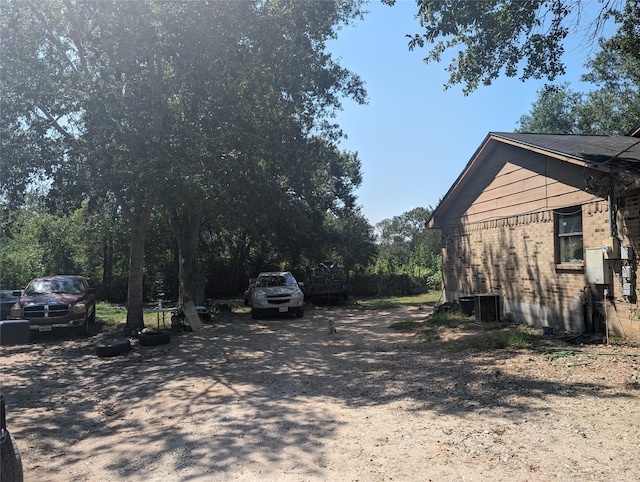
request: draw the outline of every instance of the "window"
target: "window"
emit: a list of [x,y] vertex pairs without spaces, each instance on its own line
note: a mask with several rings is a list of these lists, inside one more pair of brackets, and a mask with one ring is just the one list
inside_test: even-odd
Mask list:
[[582,264],[584,260],[582,222],[582,214],[581,207],[577,206],[556,211],[557,245],[558,262],[561,264],[572,264],[577,263]]

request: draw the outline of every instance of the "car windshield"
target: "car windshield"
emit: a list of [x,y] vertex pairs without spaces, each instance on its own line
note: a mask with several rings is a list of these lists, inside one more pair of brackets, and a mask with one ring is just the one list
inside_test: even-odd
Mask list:
[[25,292],[26,295],[48,294],[53,293],[62,293],[79,295],[83,293],[82,283],[78,280],[63,279],[61,280],[38,280],[31,283]]
[[272,275],[260,276],[257,281],[256,284],[257,287],[285,286],[296,286],[296,282],[292,275],[289,274],[285,275]]

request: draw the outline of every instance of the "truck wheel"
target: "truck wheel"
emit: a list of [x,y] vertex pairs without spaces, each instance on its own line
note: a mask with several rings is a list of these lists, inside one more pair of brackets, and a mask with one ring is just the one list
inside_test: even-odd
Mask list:
[[96,347],[96,352],[97,356],[104,357],[108,357],[117,356],[129,352],[131,349],[131,345],[129,339],[113,339],[111,340],[106,340],[97,344]]
[[23,471],[22,464],[18,448],[13,438],[10,434],[8,430],[3,430],[0,448],[1,463],[0,474],[1,482],[23,482]]

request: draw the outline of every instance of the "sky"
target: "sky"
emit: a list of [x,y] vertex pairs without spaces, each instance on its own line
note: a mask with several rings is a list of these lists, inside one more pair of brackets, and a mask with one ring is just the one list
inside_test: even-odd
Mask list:
[[[336,121],[348,137],[339,144],[344,151],[357,152],[362,163],[363,182],[356,192],[363,214],[372,225],[419,207],[435,208],[489,132],[512,132],[517,129],[520,117],[530,111],[539,91],[549,80],[520,81],[516,78],[501,77],[490,86],[481,86],[466,97],[461,86],[443,90],[448,78],[445,64],[424,64],[427,48],[409,51],[407,35],[423,31],[414,17],[417,10],[415,0],[398,0],[393,8],[373,0],[364,19],[339,31],[338,39],[329,43],[328,49],[343,67],[359,75],[364,80],[369,104],[361,105],[346,99]],[[595,54],[594,45],[585,39],[585,31],[576,33],[565,45],[565,62],[567,74],[556,79],[554,83],[570,82],[572,90],[587,91],[588,86],[580,82],[584,62]],[[598,4],[591,1],[593,9]]]

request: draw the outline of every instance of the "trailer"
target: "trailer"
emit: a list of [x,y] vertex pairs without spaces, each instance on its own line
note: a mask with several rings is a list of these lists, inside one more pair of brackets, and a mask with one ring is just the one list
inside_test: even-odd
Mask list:
[[349,299],[349,291],[347,271],[343,264],[336,262],[328,261],[324,261],[315,266],[308,267],[305,274],[304,289],[306,299],[310,300],[316,298],[326,298],[330,300],[341,298],[345,300]]

